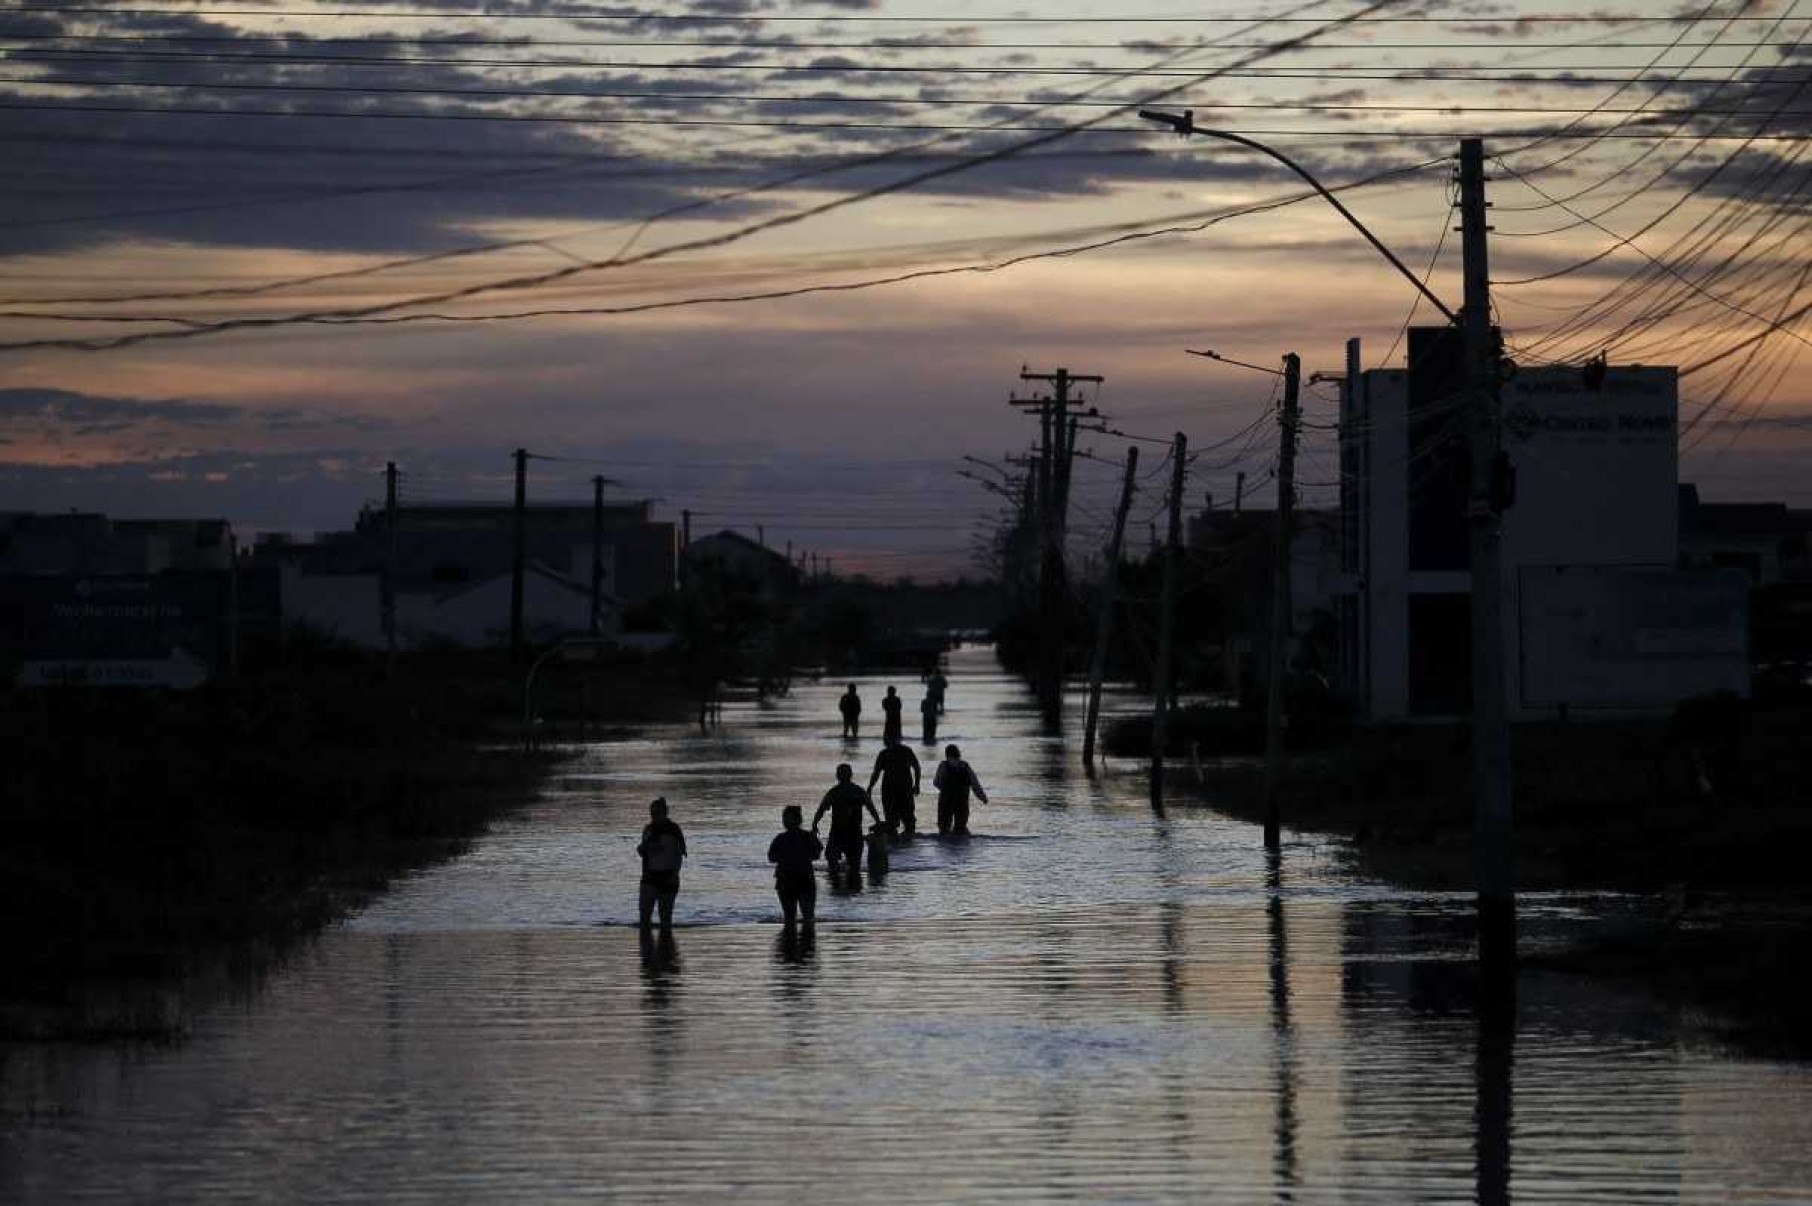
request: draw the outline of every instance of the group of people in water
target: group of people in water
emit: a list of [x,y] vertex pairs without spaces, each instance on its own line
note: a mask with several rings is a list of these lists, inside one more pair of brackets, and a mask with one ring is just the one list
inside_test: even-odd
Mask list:
[[[925,693],[919,705],[922,725],[922,741],[927,744],[935,744],[938,719],[944,713],[947,679],[940,670],[933,669],[924,677]],[[863,706],[856,684],[850,683],[839,701],[839,710],[842,720],[842,736],[846,741],[859,739],[860,722]],[[884,717],[882,737],[902,738],[904,700],[898,695],[896,687],[888,686],[881,703]]]
[[[873,874],[884,872],[891,842],[912,840],[917,832],[916,800],[922,789],[920,760],[900,735],[901,702],[892,686],[882,704],[886,717],[882,743],[866,788],[857,784],[849,762],[837,765],[834,784],[823,796],[807,831],[801,806],[789,805],[782,810],[783,831],[771,841],[768,852],[785,925],[790,932],[801,920],[808,929],[814,925],[816,894],[815,863],[823,856],[833,879],[841,873],[846,888],[858,888],[865,855]],[[642,861],[638,922],[645,933],[651,930],[657,913],[662,933],[670,933],[681,865],[687,854],[683,832],[670,816],[667,801],[659,797],[650,804],[650,820],[636,849]],[[938,795],[937,828],[941,836],[967,837],[971,797],[988,804],[988,796],[977,775],[955,744],[948,744],[932,778]],[[945,677],[935,670],[927,679],[925,741],[935,741],[935,714],[943,709]],[[840,699],[845,737],[854,737],[861,707],[854,683]],[[818,835],[825,815],[830,817],[828,843]],[[872,791],[879,782],[882,807],[877,811]],[[874,822],[865,827],[864,814]]]

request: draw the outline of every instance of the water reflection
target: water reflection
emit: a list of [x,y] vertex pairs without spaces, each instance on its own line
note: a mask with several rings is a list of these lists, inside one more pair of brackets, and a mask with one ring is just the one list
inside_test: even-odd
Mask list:
[[1482,1206],[1508,1206],[1510,1199],[1512,1096],[1512,1076],[1516,1023],[1515,997],[1507,999],[1489,992],[1478,1013],[1476,1114],[1477,1148],[1476,1200]]
[[[252,1200],[273,1194],[310,1201],[689,1200],[765,1203],[1035,1201],[1505,1202],[1610,1202],[1812,1200],[1812,1077],[1803,1067],[1733,1059],[1692,1043],[1680,1019],[1639,994],[1525,969],[1515,1012],[1492,1015],[1478,995],[1468,897],[1412,892],[1361,880],[1302,840],[1268,861],[1252,828],[1172,800],[1167,817],[1150,814],[1142,768],[1121,762],[1086,779],[1016,684],[972,661],[952,684],[946,725],[991,791],[971,840],[925,837],[893,848],[886,882],[819,892],[817,933],[780,928],[766,851],[781,804],[815,805],[837,760],[835,683],[805,684],[767,706],[728,704],[720,728],[658,733],[589,749],[537,803],[500,825],[463,859],[413,878],[320,942],[248,1006],[203,1013],[180,1050],[0,1048],[0,1200]],[[654,793],[668,795],[691,848],[674,937],[636,941],[636,834]],[[1561,926],[1604,902],[1553,897],[1526,902],[1524,924]]]
[[1289,964],[1284,913],[1281,849],[1272,847],[1266,849],[1266,909],[1268,938],[1271,1024],[1274,1037],[1274,1086],[1275,1112],[1273,1170],[1279,1202],[1295,1202],[1297,1137],[1294,1039],[1290,1016]]

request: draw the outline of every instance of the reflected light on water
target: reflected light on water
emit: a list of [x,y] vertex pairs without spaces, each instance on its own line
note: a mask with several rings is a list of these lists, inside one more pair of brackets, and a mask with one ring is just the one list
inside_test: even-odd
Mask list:
[[[1733,1059],[1697,1041],[1679,1017],[1637,994],[1554,975],[1525,974],[1515,1012],[1478,1010],[1469,941],[1470,894],[1417,893],[1353,877],[1335,851],[1299,837],[1268,863],[1256,829],[1174,800],[1163,819],[1149,811],[1142,768],[1124,762],[1084,777],[1074,734],[1041,735],[1028,694],[971,650],[957,658],[941,740],[959,743],[991,795],[968,842],[923,838],[894,850],[889,871],[853,894],[821,881],[815,935],[782,932],[764,851],[785,803],[814,808],[840,759],[865,772],[879,742],[838,740],[835,683],[801,684],[784,700],[727,707],[721,731],[672,730],[584,750],[543,794],[456,862],[422,872],[314,944],[253,1000],[197,1015],[188,1041],[170,1048],[5,1048],[0,1190],[6,1201],[289,1199],[316,1201],[660,1200],[794,1202],[1102,1201],[1704,1202],[1812,1200],[1812,1073],[1797,1065]],[[691,847],[672,937],[643,939],[634,930],[637,832],[651,796],[668,797]],[[1557,896],[1526,901],[1523,923],[1536,931],[1617,903]],[[889,680],[857,679],[872,701]]]

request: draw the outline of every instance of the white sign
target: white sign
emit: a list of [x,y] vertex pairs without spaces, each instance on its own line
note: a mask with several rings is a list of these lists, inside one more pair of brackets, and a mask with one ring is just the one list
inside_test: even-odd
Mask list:
[[178,648],[165,659],[68,659],[25,661],[20,671],[19,684],[26,687],[115,687],[193,689],[207,680],[209,672],[206,664]]
[[1524,708],[1543,710],[1565,705],[1585,709],[1665,711],[1686,698],[1718,689],[1747,695],[1749,675],[1747,652],[1748,586],[1744,577],[1731,573],[1693,574],[1658,568],[1583,566],[1524,566],[1518,572],[1518,604],[1520,700]]

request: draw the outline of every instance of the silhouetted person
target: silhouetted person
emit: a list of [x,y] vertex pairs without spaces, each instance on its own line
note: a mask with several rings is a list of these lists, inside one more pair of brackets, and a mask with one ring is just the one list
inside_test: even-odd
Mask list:
[[876,757],[867,789],[871,797],[877,780],[881,783],[882,810],[885,824],[890,833],[902,830],[910,836],[916,829],[915,798],[921,788],[921,767],[915,754],[896,734],[884,737],[884,747]]
[[890,858],[889,853],[890,831],[884,823],[877,822],[866,835],[866,844],[867,866],[870,875],[878,880],[888,872]]
[[651,821],[645,828],[636,850],[642,861],[639,903],[639,924],[645,932],[650,926],[653,914],[658,904],[662,931],[671,930],[673,909],[679,886],[679,871],[687,852],[681,828],[669,818],[667,801],[661,796],[650,803]]
[[842,719],[842,737],[850,739],[857,738],[862,704],[855,683],[850,683],[845,693],[839,700],[839,709]]
[[941,670],[934,668],[926,680],[928,691],[934,699],[938,713],[942,714],[945,709],[945,696],[948,680]]
[[940,834],[967,835],[971,791],[984,804],[988,802],[988,797],[973,769],[962,758],[958,747],[952,744],[945,747],[945,760],[941,762],[934,776],[934,785],[938,790],[938,825]]
[[938,717],[941,710],[937,699],[928,691],[920,705],[922,725],[922,740],[924,744],[935,745],[937,738]]
[[857,882],[865,847],[865,840],[862,814],[864,809],[879,823],[881,819],[866,791],[853,783],[853,770],[847,762],[836,767],[836,783],[824,796],[814,816],[813,829],[814,834],[824,814],[830,812],[831,826],[827,848],[827,860],[833,869],[840,858],[847,858],[847,876],[850,882]]
[[782,813],[783,830],[769,845],[768,860],[775,865],[775,882],[786,928],[794,927],[796,915],[802,915],[805,928],[814,927],[816,887],[813,872],[814,861],[823,853],[824,847],[816,834],[803,829],[802,809],[795,805],[785,806]]
[[895,687],[888,686],[881,704],[884,714],[883,739],[900,740],[902,733],[903,700],[897,695]]

